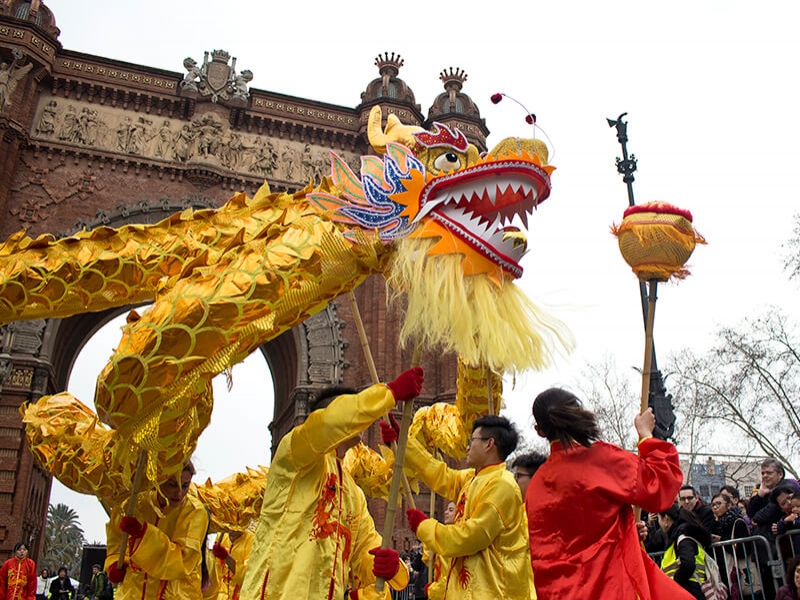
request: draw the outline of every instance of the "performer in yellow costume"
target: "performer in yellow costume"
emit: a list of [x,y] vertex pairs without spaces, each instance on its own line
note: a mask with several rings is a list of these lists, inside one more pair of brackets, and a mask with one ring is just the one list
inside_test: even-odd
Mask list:
[[456,501],[456,513],[453,525],[443,525],[415,508],[407,511],[410,526],[424,545],[451,564],[444,585],[444,598],[448,600],[495,598],[528,600],[535,597],[523,502],[519,487],[505,465],[505,459],[516,448],[518,436],[513,426],[505,417],[490,415],[474,420],[466,461],[472,468],[464,470],[451,469],[443,462],[433,458],[417,440],[410,438],[406,457],[408,465],[422,481],[438,494]]
[[[429,600],[443,600],[450,564],[449,560],[445,561],[441,555],[433,554],[433,572],[431,582],[424,587]],[[443,521],[445,525],[452,525],[454,521],[457,507],[455,502],[450,501],[445,509]],[[424,561],[429,565],[431,553],[426,546],[423,556]]]
[[242,600],[342,599],[348,586],[358,591],[359,600],[390,597],[388,589],[379,595],[372,584],[381,576],[396,590],[403,590],[409,582],[408,572],[393,549],[379,549],[382,540],[367,509],[366,498],[351,476],[342,467],[340,459],[348,448],[358,443],[361,432],[394,407],[396,401],[409,400],[419,394],[423,379],[422,368],[416,367],[403,373],[390,383],[374,385],[359,393],[338,396],[326,408],[313,412],[304,423],[296,427],[281,440],[271,464],[259,520],[241,594]]
[[[188,493],[194,469],[191,463],[187,463],[181,473],[179,483],[174,477],[162,484],[158,491],[145,492],[139,495],[133,517],[123,516],[115,508],[106,527],[108,553],[104,564],[112,583],[119,584],[115,596],[115,600],[202,600],[201,575],[202,551],[208,527],[209,518],[205,508],[194,495]],[[122,570],[117,566],[122,532],[129,533],[129,537]]]
[[215,581],[218,592],[218,600],[238,600],[254,538],[253,534],[249,531],[233,531],[218,534],[212,550],[215,559],[209,562],[210,568],[210,577]]

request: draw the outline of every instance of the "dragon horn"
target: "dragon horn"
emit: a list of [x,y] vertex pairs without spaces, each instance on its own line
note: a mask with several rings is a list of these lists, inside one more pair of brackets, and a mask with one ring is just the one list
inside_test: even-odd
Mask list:
[[386,145],[391,142],[398,142],[413,150],[418,146],[413,134],[420,131],[424,131],[421,127],[402,124],[395,114],[389,114],[385,131],[381,129],[382,113],[381,106],[377,105],[371,109],[368,119],[367,131],[369,143],[375,151],[381,154],[385,153]]

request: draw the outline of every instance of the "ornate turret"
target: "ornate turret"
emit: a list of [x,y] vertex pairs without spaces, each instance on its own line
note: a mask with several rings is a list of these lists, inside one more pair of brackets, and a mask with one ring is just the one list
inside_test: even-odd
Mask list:
[[380,77],[370,82],[361,96],[362,101],[358,109],[363,130],[365,131],[368,113],[372,106],[379,104],[385,107],[384,118],[388,111],[394,111],[404,123],[419,125],[423,122],[424,118],[421,112],[421,107],[416,103],[414,93],[408,85],[398,77],[399,71],[405,62],[399,54],[386,52],[376,57],[374,63],[378,68]]
[[470,97],[461,91],[468,77],[463,69],[450,67],[440,72],[440,79],[444,85],[445,92],[438,95],[429,109],[426,125],[435,121],[460,129],[472,143],[482,150],[486,150],[486,137],[489,133],[477,107]]
[[55,21],[52,11],[39,0],[0,0],[0,15],[12,18],[21,21],[29,22],[35,25],[50,36],[55,40],[60,33]]

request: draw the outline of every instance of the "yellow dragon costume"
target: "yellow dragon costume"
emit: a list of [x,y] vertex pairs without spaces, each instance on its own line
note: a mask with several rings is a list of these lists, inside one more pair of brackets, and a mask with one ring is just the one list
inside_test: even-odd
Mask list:
[[[94,229],[55,241],[49,234],[32,239],[19,232],[0,245],[0,325],[14,320],[58,317],[138,303],[154,302],[142,316],[132,310],[119,345],[98,379],[94,412],[68,393],[47,396],[21,409],[31,449],[41,464],[72,490],[95,495],[107,506],[120,506],[128,496],[140,447],[149,450],[147,479],[178,474],[212,415],[211,379],[272,338],[293,327],[372,274],[384,272],[391,287],[408,301],[401,337],[459,354],[464,365],[459,377],[459,409],[435,405],[417,418],[412,433],[456,456],[462,454],[471,418],[486,411],[484,403],[490,389],[498,400],[501,373],[545,366],[557,341],[567,346],[561,324],[542,314],[512,282],[523,273],[519,263],[526,249],[524,234],[510,222],[517,217],[522,223],[551,192],[546,149],[539,140],[506,139],[482,157],[460,132],[435,123],[431,131],[404,125],[392,114],[382,129],[380,107],[373,107],[368,126],[371,144],[382,156],[362,156],[360,178],[333,152],[331,178],[294,194],[272,193],[266,185],[251,199],[240,193],[216,210],[187,210],[156,224]],[[259,512],[261,505],[237,492],[236,499],[251,502],[244,514],[225,526],[240,527]],[[208,486],[205,499],[220,506],[230,502],[215,497],[216,487]],[[357,460],[375,477],[375,460]]]

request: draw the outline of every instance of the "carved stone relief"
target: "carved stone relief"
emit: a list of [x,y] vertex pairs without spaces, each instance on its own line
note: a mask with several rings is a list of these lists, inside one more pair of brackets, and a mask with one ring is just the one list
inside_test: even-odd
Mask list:
[[0,114],[3,114],[5,108],[12,105],[11,97],[19,82],[34,66],[32,62],[23,65],[25,57],[22,51],[15,47],[12,51],[13,59],[11,63],[2,62],[0,65]]
[[[31,138],[95,148],[114,153],[181,163],[207,163],[239,173],[303,184],[312,179],[316,185],[330,170],[330,153],[328,149],[298,142],[271,139],[265,136],[232,130],[227,122],[213,112],[199,114],[189,122],[166,119],[160,120],[150,116],[114,108],[46,96],[40,99]],[[360,171],[360,156],[349,152],[338,152],[358,175]]]

